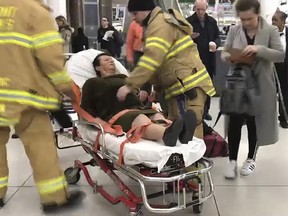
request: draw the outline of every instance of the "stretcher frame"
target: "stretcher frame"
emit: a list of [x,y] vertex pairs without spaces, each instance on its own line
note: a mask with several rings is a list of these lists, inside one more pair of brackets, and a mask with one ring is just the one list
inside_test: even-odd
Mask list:
[[[111,155],[106,147],[104,136],[106,132],[101,124],[88,122],[81,119],[77,121],[72,121],[72,129],[67,132],[63,130],[56,131],[55,135],[61,135],[78,142],[80,144],[63,148],[68,148],[81,146],[87,153],[91,155],[92,159],[86,163],[79,160],[74,160],[74,166],[66,169],[64,173],[69,184],[76,184],[80,179],[80,172],[82,171],[89,185],[93,188],[93,192],[99,194],[113,205],[123,203],[128,209],[128,216],[143,216],[143,213],[140,208],[144,205],[149,212],[161,214],[166,214],[176,212],[192,206],[194,213],[201,213],[203,203],[213,196],[214,190],[214,185],[210,171],[213,165],[212,161],[203,157],[198,161],[192,165],[194,169],[185,168],[183,161],[176,157],[174,164],[164,167],[159,174],[156,168],[149,168],[142,165],[129,166],[124,164],[119,164],[118,159],[113,155]],[[123,194],[114,198],[105,190],[103,186],[98,185],[97,181],[93,181],[87,168],[88,164],[90,166],[99,166],[102,171],[106,173]],[[77,125],[82,125],[80,124],[93,126],[99,129],[102,134],[100,137],[102,145],[100,149],[95,150],[95,143],[88,143],[82,139],[78,132]],[[139,183],[141,191],[141,196],[137,196],[120,178],[114,171],[117,170]],[[150,194],[147,193],[147,183],[162,183],[162,191]],[[163,197],[163,204],[151,204],[149,200],[158,197]],[[173,202],[167,202],[166,198],[168,194],[173,194]],[[192,201],[188,201],[187,196],[192,191]],[[189,180],[197,180],[196,185],[189,184]],[[71,105],[66,113],[71,114]],[[208,185],[208,194],[206,194],[206,182]],[[204,167],[199,168],[200,165]]]
[[[214,191],[214,187],[212,177],[210,171],[213,165],[212,161],[203,157],[193,165],[197,167],[201,165],[203,167],[189,171],[185,168],[182,162],[175,158],[175,164],[163,168],[161,173],[157,173],[157,169],[145,167],[141,165],[131,166],[118,163],[118,158],[110,154],[106,147],[104,136],[99,136],[102,144],[100,150],[94,151],[95,144],[84,141],[78,134],[77,129],[77,125],[89,125],[98,128],[105,136],[106,133],[102,125],[95,123],[91,123],[83,120],[73,121],[73,126],[72,135],[68,132],[62,133],[60,129],[58,133],[68,138],[78,142],[87,153],[91,155],[92,159],[84,163],[76,159],[73,166],[65,170],[65,175],[69,184],[76,184],[80,178],[80,172],[82,171],[88,183],[93,189],[94,193],[98,193],[113,205],[117,204],[121,202],[128,208],[129,216],[142,216],[141,206],[144,206],[150,212],[161,214],[166,214],[176,212],[192,206],[194,213],[201,213],[202,209],[202,204],[212,196]],[[123,195],[117,197],[113,197],[105,190],[103,186],[98,185],[97,181],[93,181],[87,169],[87,165],[95,166],[99,166],[102,171],[106,173],[118,188],[122,191]],[[141,191],[141,196],[137,196],[119,177],[114,171],[117,170],[139,183]],[[147,190],[147,184],[152,182],[162,184],[162,191],[148,195]],[[149,203],[151,198],[163,197],[163,205]],[[173,194],[173,202],[167,202],[167,194]],[[188,184],[190,180],[197,181],[196,185],[192,186]],[[188,201],[188,196],[192,191],[192,201]],[[208,183],[209,190],[208,194],[206,194],[206,183]]]

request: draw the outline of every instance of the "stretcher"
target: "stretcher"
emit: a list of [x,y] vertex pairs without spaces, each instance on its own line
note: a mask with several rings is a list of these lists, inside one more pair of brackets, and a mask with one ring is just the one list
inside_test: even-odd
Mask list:
[[[195,138],[186,145],[179,143],[174,147],[167,147],[162,142],[150,141],[141,139],[136,142],[129,143],[122,145],[129,138],[126,134],[115,132],[116,128],[111,127],[104,122],[93,119],[83,110],[78,106],[73,106],[79,117],[75,119],[75,114],[71,105],[66,104],[65,108],[71,117],[73,126],[71,130],[67,130],[64,135],[79,143],[87,153],[91,155],[92,159],[84,163],[78,160],[75,160],[74,166],[65,170],[65,175],[69,184],[76,184],[80,178],[80,172],[83,171],[88,183],[96,193],[101,195],[112,204],[122,203],[128,207],[128,215],[138,216],[143,215],[141,208],[143,205],[149,212],[166,214],[171,213],[191,207],[195,213],[201,213],[202,204],[213,195],[214,187],[210,171],[213,165],[211,161],[203,157],[206,149],[205,144],[202,140]],[[92,180],[86,166],[98,166],[107,174],[124,195],[113,197],[107,192],[103,186],[97,184],[97,181]],[[141,196],[137,196],[119,177],[116,173],[117,170],[139,183],[141,191]],[[88,50],[80,54],[79,60],[75,54],[67,63],[71,66],[73,64],[69,61],[76,61],[77,65],[84,54],[91,57],[91,64],[99,51],[93,50]],[[162,189],[156,193],[148,194],[147,186],[152,183],[160,185]],[[72,70],[68,70],[79,89],[79,93],[83,84],[83,80],[79,81],[72,75],[77,68]],[[152,203],[151,199],[162,197],[164,203]],[[59,130],[56,133],[63,135],[63,131]]]

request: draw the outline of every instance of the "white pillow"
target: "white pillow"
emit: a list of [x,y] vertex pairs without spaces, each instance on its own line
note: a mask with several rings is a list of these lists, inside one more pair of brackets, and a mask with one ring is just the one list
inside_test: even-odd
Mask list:
[[[66,66],[67,71],[72,79],[81,90],[83,86],[86,81],[91,78],[96,77],[96,73],[94,69],[92,64],[96,56],[104,52],[97,50],[93,49],[89,49],[77,53],[71,56],[71,58],[67,61]],[[120,73],[129,76],[129,74],[126,69],[120,62],[115,59],[114,59],[116,67],[116,73]]]

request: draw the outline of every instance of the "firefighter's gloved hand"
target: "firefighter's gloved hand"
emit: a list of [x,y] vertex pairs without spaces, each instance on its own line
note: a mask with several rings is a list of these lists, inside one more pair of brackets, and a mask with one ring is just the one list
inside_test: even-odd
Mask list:
[[68,91],[70,90],[66,91],[62,91],[62,93],[70,99],[73,104],[76,100],[75,96],[73,92],[74,91]]
[[123,101],[125,100],[127,95],[132,92],[132,89],[126,85],[122,86],[122,87],[118,89],[117,96],[117,97],[119,101]]

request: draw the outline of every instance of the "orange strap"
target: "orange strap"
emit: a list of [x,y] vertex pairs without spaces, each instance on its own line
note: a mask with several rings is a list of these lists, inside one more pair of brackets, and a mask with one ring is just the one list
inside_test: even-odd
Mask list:
[[149,126],[154,123],[151,122],[150,123],[132,128],[128,131],[126,135],[127,139],[123,142],[122,142],[120,146],[120,150],[119,154],[118,163],[119,165],[124,164],[124,146],[128,143],[135,143],[139,141],[143,136],[144,132],[148,126]]
[[108,122],[108,124],[113,125],[120,117],[129,112],[136,111],[140,111],[137,109],[127,109],[123,110],[119,112],[111,118]]
[[99,124],[103,127],[104,131],[112,134],[118,136],[122,135],[124,133],[121,127],[122,126],[113,125],[115,126],[110,126],[110,124],[109,124],[101,119],[102,118],[95,118],[93,117],[79,106],[80,105],[74,104],[73,106],[74,110],[78,113],[78,115],[86,120],[91,123],[95,123]]

